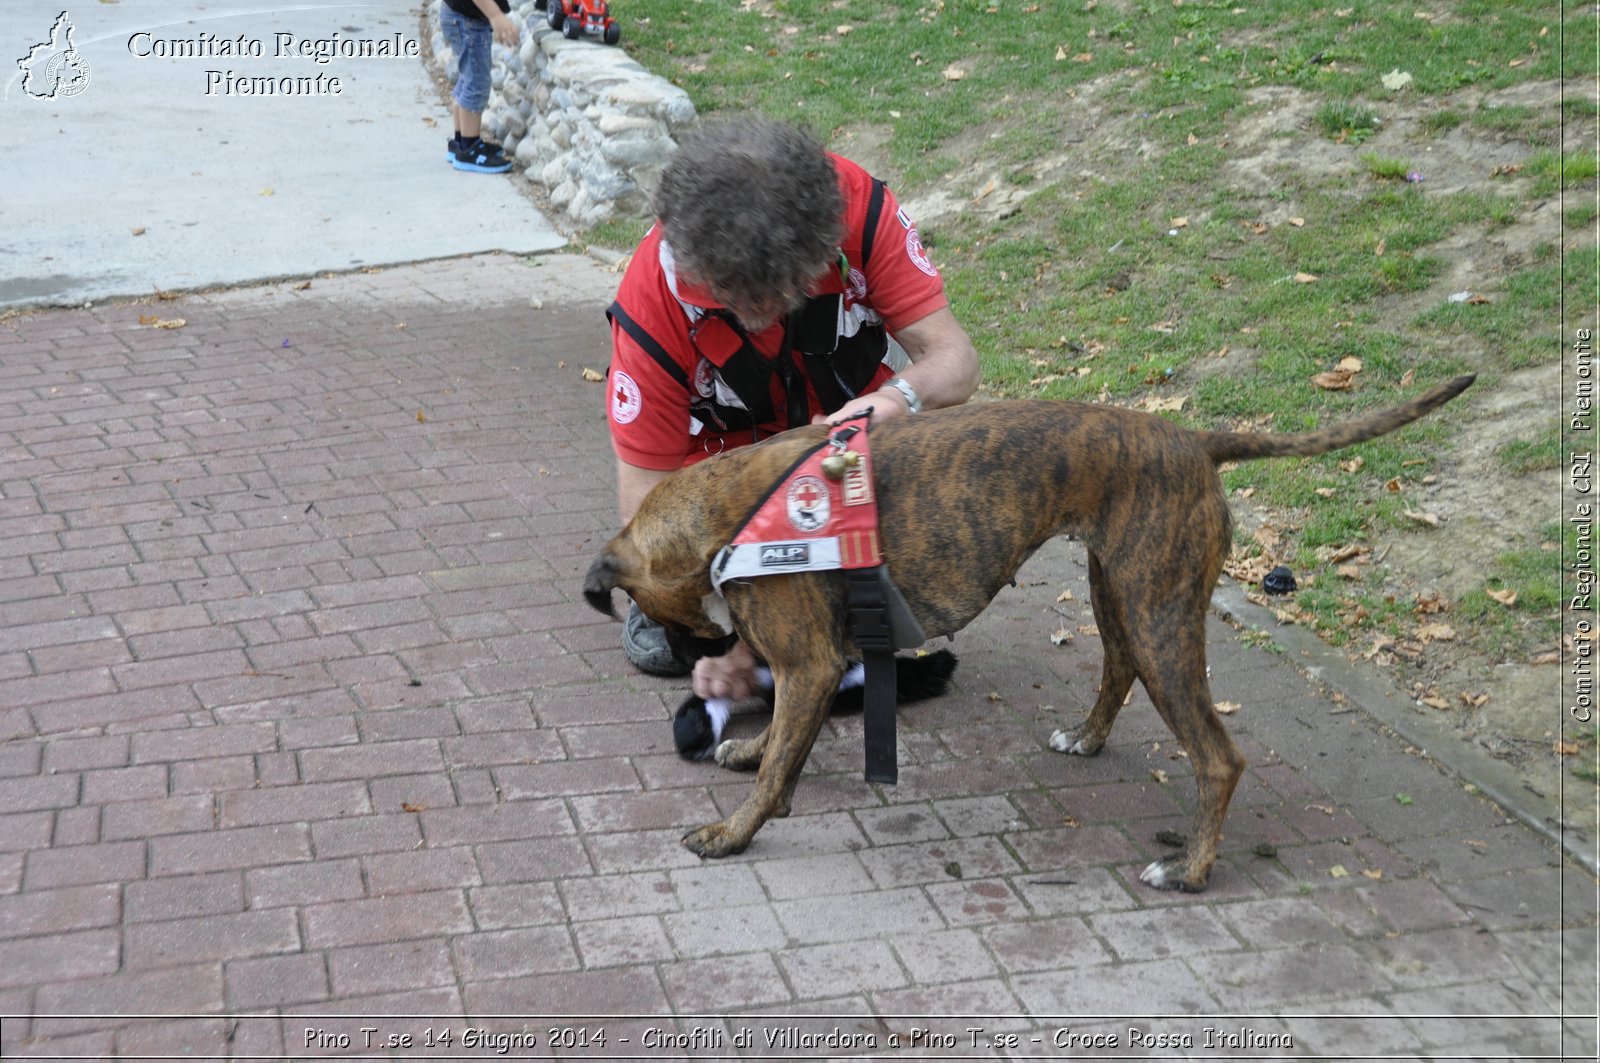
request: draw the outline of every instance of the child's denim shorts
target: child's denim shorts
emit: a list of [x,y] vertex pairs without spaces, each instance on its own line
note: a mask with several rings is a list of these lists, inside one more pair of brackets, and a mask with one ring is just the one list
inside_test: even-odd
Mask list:
[[493,41],[493,32],[488,22],[470,19],[441,4],[440,13],[441,32],[446,42],[458,57],[458,68],[453,94],[454,102],[467,112],[480,113],[484,111],[489,100],[491,85],[491,48]]

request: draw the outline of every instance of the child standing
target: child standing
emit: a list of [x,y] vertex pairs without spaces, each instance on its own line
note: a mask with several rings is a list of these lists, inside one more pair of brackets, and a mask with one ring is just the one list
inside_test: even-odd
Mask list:
[[447,159],[456,169],[470,172],[495,174],[509,171],[512,165],[500,146],[481,139],[482,114],[490,96],[491,46],[495,40],[507,47],[516,47],[520,39],[518,27],[509,16],[509,0],[444,0],[440,13],[441,34],[457,56],[458,67],[452,98],[452,113],[456,133],[447,144]]

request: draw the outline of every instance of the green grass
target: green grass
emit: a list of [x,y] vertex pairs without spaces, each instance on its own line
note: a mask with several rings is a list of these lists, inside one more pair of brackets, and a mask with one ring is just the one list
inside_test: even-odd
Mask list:
[[1562,428],[1557,415],[1552,413],[1548,430],[1537,439],[1518,440],[1502,445],[1497,451],[1497,457],[1510,472],[1517,475],[1524,475],[1531,472],[1561,468],[1565,463]]
[[1380,156],[1374,153],[1368,152],[1358,157],[1369,174],[1379,180],[1405,181],[1412,172],[1407,162],[1403,160]]

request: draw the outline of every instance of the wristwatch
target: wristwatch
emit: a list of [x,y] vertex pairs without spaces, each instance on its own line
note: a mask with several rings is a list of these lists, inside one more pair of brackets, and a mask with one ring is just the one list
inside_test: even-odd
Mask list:
[[922,402],[915,389],[901,377],[896,375],[884,382],[879,389],[891,388],[899,392],[907,402],[909,412],[913,414],[921,412],[923,408]]

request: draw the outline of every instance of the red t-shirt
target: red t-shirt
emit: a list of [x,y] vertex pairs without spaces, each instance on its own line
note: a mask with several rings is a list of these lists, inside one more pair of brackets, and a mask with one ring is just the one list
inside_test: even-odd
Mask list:
[[[831,268],[813,284],[812,295],[843,291],[845,313],[868,321],[881,320],[891,333],[947,305],[942,280],[923,248],[915,226],[885,187],[869,262],[860,269],[862,237],[873,178],[854,162],[833,155],[844,200],[846,226],[841,248],[850,264],[848,284]],[[608,381],[607,411],[615,450],[622,462],[653,470],[675,470],[714,454],[782,431],[787,424],[777,422],[719,435],[711,425],[700,425],[690,416],[692,393],[617,325],[613,323],[613,354]],[[675,360],[692,387],[710,388],[714,366],[696,350],[690,336],[691,319],[683,304],[714,309],[716,302],[676,278],[658,225],[651,229],[636,251],[620,285],[616,302]],[[776,357],[785,331],[781,321],[750,338],[763,357]],[[781,415],[785,407],[781,382],[773,375],[773,407]],[[807,396],[812,417],[825,412],[808,381]],[[865,390],[877,388],[893,371],[883,364]]]

